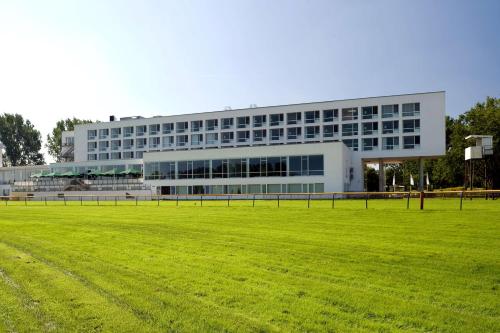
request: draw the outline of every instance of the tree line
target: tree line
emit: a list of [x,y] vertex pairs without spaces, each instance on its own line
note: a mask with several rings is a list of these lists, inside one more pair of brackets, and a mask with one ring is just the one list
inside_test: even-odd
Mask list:
[[[425,174],[428,175],[433,188],[462,187],[466,182],[466,177],[464,165],[464,149],[473,144],[466,142],[465,137],[472,134],[485,135],[493,135],[493,155],[488,160],[477,162],[477,170],[484,170],[486,162],[487,180],[483,171],[475,173],[473,182],[476,186],[492,188],[500,188],[500,137],[500,98],[488,97],[484,102],[478,103],[468,111],[455,118],[446,115],[446,155],[436,159],[425,161]],[[5,146],[3,162],[4,166],[40,165],[45,163],[41,150],[42,146],[41,133],[35,129],[32,123],[18,114],[5,114],[0,115],[0,140]],[[61,138],[62,131],[70,131],[74,129],[75,125],[89,123],[93,121],[74,118],[58,121],[51,133],[47,135],[47,141],[45,145],[49,154],[55,161],[60,162],[62,145]],[[392,186],[393,175],[398,185],[409,186],[411,173],[417,185],[418,181],[418,168],[417,161],[406,161],[402,163],[387,166],[385,172],[386,186]],[[367,190],[378,190],[378,173],[373,169],[367,168],[365,177]]]

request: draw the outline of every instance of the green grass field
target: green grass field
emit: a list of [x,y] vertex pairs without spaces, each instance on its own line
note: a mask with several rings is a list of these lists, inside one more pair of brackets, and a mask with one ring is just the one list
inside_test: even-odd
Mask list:
[[88,201],[81,208],[79,202],[50,202],[46,208],[41,202],[0,204],[0,332],[86,332],[103,331],[126,332],[292,331],[381,332],[399,331],[428,332],[500,332],[500,200],[464,200],[464,210],[459,212],[459,201],[455,199],[426,200],[426,211],[417,210],[417,200],[412,200],[409,211],[404,200],[371,200],[367,210],[363,200],[338,200],[332,210],[330,201],[312,202],[309,210],[306,202],[281,201],[279,209],[274,201],[252,203],[243,201],[231,203],[231,208],[222,202],[181,202],[178,208],[174,202],[142,202],[136,207],[133,202],[103,202],[99,207]]

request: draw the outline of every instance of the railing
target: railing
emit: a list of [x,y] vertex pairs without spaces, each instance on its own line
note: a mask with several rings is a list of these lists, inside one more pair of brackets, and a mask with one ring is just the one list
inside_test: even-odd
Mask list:
[[[0,207],[12,205],[42,205],[46,206],[57,203],[66,205],[112,205],[116,206],[131,203],[137,206],[142,202],[145,206],[147,201],[157,206],[179,206],[189,204],[189,206],[217,206],[276,207],[285,206],[292,201],[295,207],[312,208],[312,206],[332,209],[346,207],[343,202],[350,202],[350,208],[359,209],[367,209],[377,205],[385,200],[393,204],[396,209],[424,209],[426,200],[439,207],[440,200],[453,199],[446,204],[452,209],[463,210],[464,203],[474,200],[493,200],[495,205],[500,204],[495,200],[500,198],[500,190],[474,190],[468,191],[416,192],[339,192],[317,193],[271,193],[249,194],[206,194],[146,195],[137,195],[127,193],[123,195],[70,195],[62,193],[52,195],[38,196],[30,194],[23,196],[0,196],[0,201],[4,202]],[[468,209],[473,208],[470,203],[466,203]],[[378,205],[379,209],[387,209],[387,207]]]

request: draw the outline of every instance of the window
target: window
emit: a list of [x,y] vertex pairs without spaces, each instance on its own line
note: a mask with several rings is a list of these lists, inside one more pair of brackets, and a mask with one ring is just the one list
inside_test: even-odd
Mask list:
[[144,136],[147,131],[147,129],[146,125],[142,125],[140,126],[136,126],[136,136]]
[[419,133],[420,129],[420,120],[418,119],[411,119],[409,120],[403,120],[403,133]]
[[249,116],[245,116],[243,117],[237,117],[237,127],[240,128],[245,128],[249,126],[250,122],[250,118]]
[[197,179],[204,178],[210,178],[210,161],[208,160],[194,160],[196,161],[192,161],[192,168],[193,178],[199,178]]
[[260,127],[265,126],[266,122],[266,115],[258,115],[253,117],[253,121],[254,127]]
[[209,131],[217,130],[218,128],[218,119],[209,119],[211,120],[206,120],[206,130]]
[[177,122],[176,125],[176,133],[184,133],[188,128],[188,122]]
[[323,110],[323,121],[326,122],[333,122],[334,120],[338,120],[338,109],[331,109],[327,110]]
[[343,108],[342,111],[342,120],[344,121],[357,120],[358,118],[358,108]]
[[287,116],[287,124],[291,125],[292,124],[299,124],[301,121],[301,113],[299,112],[295,112],[291,113],[288,113]]
[[173,132],[174,128],[174,124],[172,123],[165,123],[163,124],[162,125],[162,133],[165,134],[171,134]]
[[178,161],[177,164],[178,179],[192,179],[193,177],[193,161]]
[[234,119],[232,118],[223,118],[222,117],[221,122],[222,129],[230,129],[232,128],[234,123]]
[[323,128],[323,137],[328,138],[334,137],[335,134],[338,134],[338,125],[324,125]]
[[124,132],[124,137],[129,137],[133,136],[134,132],[134,127],[130,126],[131,127],[125,127],[123,128]]
[[412,149],[419,148],[420,146],[420,136],[404,136],[403,139],[403,148],[406,149]]
[[109,141],[99,141],[99,151],[106,151],[109,147]]
[[212,178],[227,178],[228,176],[228,164],[227,160],[212,160]]
[[144,151],[136,151],[135,154],[137,159],[142,159],[143,157]]
[[87,159],[90,160],[97,160],[97,154],[88,154]]
[[121,159],[121,152],[112,152],[111,155],[111,159]]
[[159,165],[159,175],[160,179],[175,179],[176,177],[176,164],[177,163],[168,161],[166,162],[160,162]]
[[139,138],[137,139],[136,140],[136,148],[145,148],[147,145],[147,139],[145,138]]
[[191,145],[194,146],[198,146],[203,144],[203,135],[201,134],[192,134],[191,137]]
[[399,121],[395,120],[397,121],[383,121],[382,124],[383,129],[382,130],[382,134],[394,134],[399,132]]
[[341,141],[349,148],[354,151],[358,151],[358,139],[345,139]]
[[271,129],[271,141],[278,141],[283,139],[284,133],[284,129],[282,128],[279,128],[275,129]]
[[267,175],[267,158],[263,157],[264,158],[250,158],[249,161],[249,177],[266,177]]
[[358,135],[358,124],[356,123],[352,123],[354,124],[342,124],[342,136],[351,136]]
[[369,106],[365,107],[362,107],[362,119],[374,119],[378,118],[378,106]]
[[234,140],[234,132],[223,132],[221,133],[222,139],[222,143],[232,143]]
[[382,118],[388,118],[397,117],[399,113],[399,105],[397,104],[393,104],[395,105],[382,105]]
[[149,134],[152,135],[158,135],[160,132],[160,124],[151,124],[153,125],[149,125]]
[[288,128],[287,131],[287,136],[288,140],[297,140],[301,138],[302,130],[303,129],[299,127],[296,127],[292,128]]
[[162,138],[162,147],[165,148],[169,148],[174,146],[174,136],[165,136],[163,137]]
[[123,147],[125,150],[132,149],[132,148],[134,145],[134,139],[124,139],[123,142]]
[[217,144],[218,144],[218,133],[207,133],[206,136],[206,144],[212,145]]
[[121,135],[121,128],[112,128],[111,131],[111,138],[119,138]]
[[229,178],[243,178],[247,177],[247,160],[245,159],[229,159],[227,162]]
[[307,139],[310,139],[319,138],[320,134],[320,127],[318,126],[308,126],[306,127],[305,128],[305,134]]
[[123,152],[123,159],[133,159],[134,157],[134,152],[130,151],[126,152]]
[[363,135],[373,135],[378,133],[378,122],[368,122],[366,123],[362,123],[362,131]]
[[249,142],[250,138],[250,131],[238,131],[237,134],[237,141],[238,143],[242,143]]
[[323,175],[324,173],[324,166],[323,155],[312,155],[308,156],[289,156],[289,176],[300,176]]
[[287,174],[287,158],[285,157],[267,157],[266,169],[268,178],[269,177],[285,177]]
[[120,150],[121,146],[121,140],[112,140],[111,143],[111,150]]
[[88,152],[92,152],[96,150],[97,148],[97,142],[88,142]]
[[254,142],[261,142],[265,141],[266,135],[266,130],[264,129],[260,129],[262,130],[254,130],[253,132]]
[[156,149],[160,147],[160,142],[161,138],[159,137],[153,137],[149,139],[149,148],[152,149]]
[[88,135],[88,140],[95,140],[97,136],[97,130],[89,130],[87,131]]
[[202,130],[203,126],[203,121],[199,120],[195,121],[191,121],[191,132],[198,132]]
[[314,123],[319,122],[320,118],[320,112],[318,111],[306,111],[305,114],[305,123]]
[[382,138],[382,149],[385,150],[391,150],[398,149],[399,147],[399,137],[386,137]]
[[420,103],[407,103],[402,105],[402,110],[403,108],[402,115],[404,117],[412,117],[419,116],[420,114]]
[[283,124],[284,120],[284,114],[280,113],[281,114],[271,114],[270,117],[270,126],[278,126]]
[[367,151],[374,150],[378,147],[378,138],[364,138],[362,139],[363,151]]
[[109,160],[109,153],[99,153],[99,160]]
[[182,146],[186,146],[188,143],[188,135],[177,135],[176,138],[176,146],[180,147]]
[[107,139],[109,135],[109,129],[100,129],[99,132],[99,139]]

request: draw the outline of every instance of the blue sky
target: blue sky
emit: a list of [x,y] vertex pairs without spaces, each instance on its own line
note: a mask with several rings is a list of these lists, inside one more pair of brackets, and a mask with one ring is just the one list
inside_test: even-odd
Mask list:
[[500,96],[500,1],[215,1],[0,1],[0,112],[20,113],[34,123],[46,135],[58,119],[74,116],[82,118],[106,120],[108,116],[161,115],[221,110],[226,106],[240,108],[255,104],[260,106],[441,90],[447,91],[447,113],[454,116],[465,111],[487,96]]

